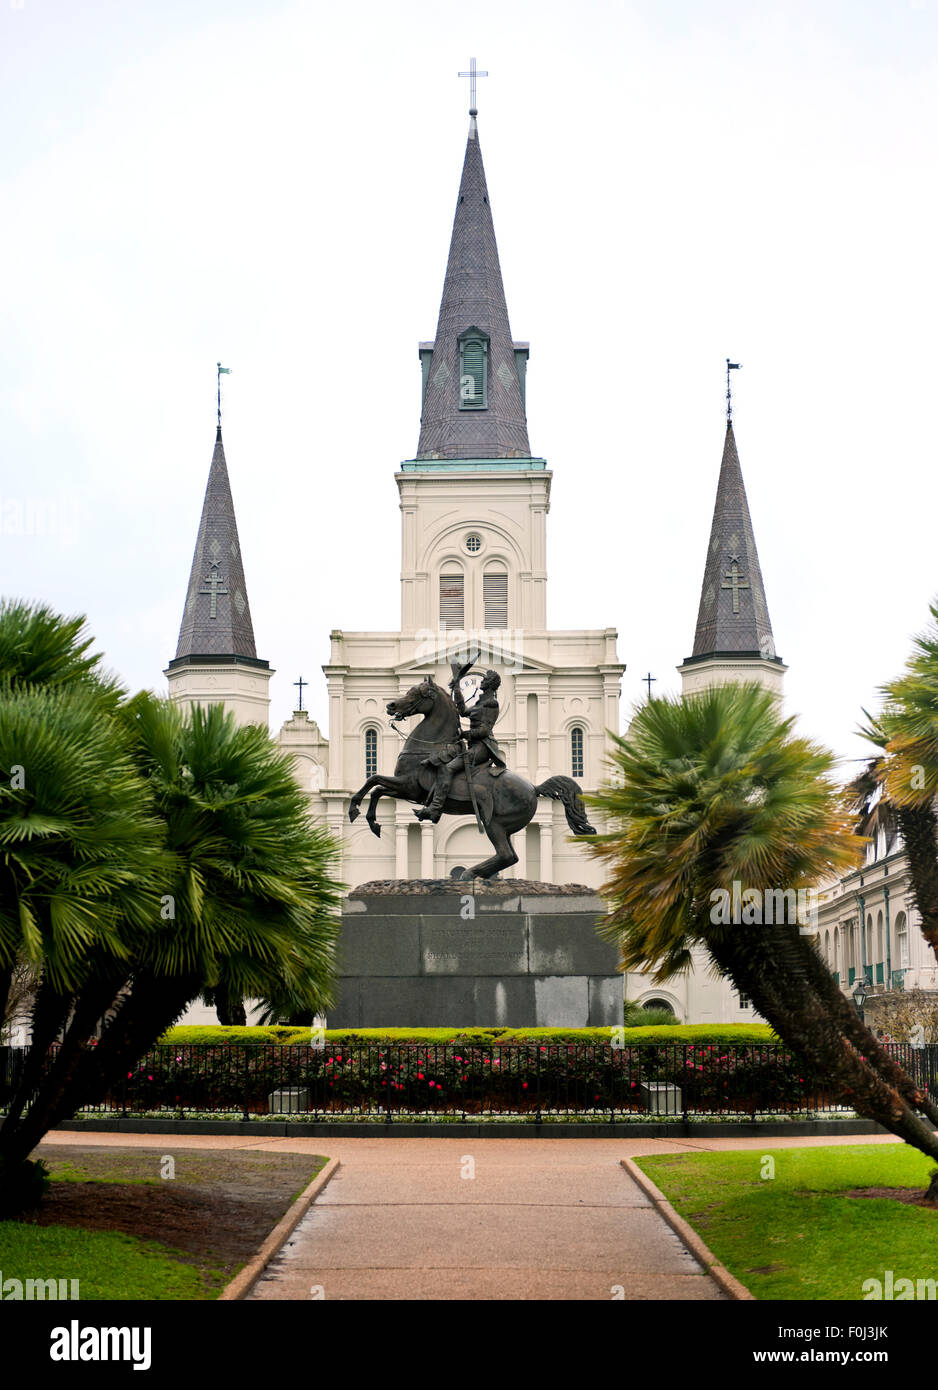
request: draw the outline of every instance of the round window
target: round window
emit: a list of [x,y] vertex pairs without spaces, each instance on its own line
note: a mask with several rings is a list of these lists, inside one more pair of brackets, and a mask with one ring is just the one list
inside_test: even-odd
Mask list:
[[466,550],[470,553],[478,553],[482,547],[482,539],[477,533],[471,533],[465,537],[465,544]]

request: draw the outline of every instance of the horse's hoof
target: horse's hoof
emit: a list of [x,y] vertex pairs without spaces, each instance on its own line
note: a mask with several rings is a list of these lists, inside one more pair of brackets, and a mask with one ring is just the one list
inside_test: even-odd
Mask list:
[[349,819],[353,824],[360,814],[360,809],[356,806],[350,806],[349,811]]
[[375,821],[369,820],[368,823],[371,830],[374,835],[380,838],[381,834],[381,825]]

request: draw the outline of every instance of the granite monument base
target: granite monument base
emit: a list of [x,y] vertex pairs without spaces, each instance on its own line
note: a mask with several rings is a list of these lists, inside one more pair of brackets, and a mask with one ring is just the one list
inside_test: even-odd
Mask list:
[[329,1028],[400,1027],[570,1027],[622,1025],[623,1018],[623,976],[617,972],[618,949],[600,939],[595,927],[605,908],[591,888],[520,881],[397,880],[370,882],[352,890],[343,908],[337,1002],[326,1018]]

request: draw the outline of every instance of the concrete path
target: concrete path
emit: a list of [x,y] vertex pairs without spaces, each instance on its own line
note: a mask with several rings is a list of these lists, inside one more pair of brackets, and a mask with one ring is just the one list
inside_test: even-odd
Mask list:
[[544,1299],[721,1300],[726,1296],[671,1230],[619,1161],[642,1154],[740,1148],[758,1150],[840,1143],[900,1142],[890,1136],[799,1139],[458,1139],[348,1138],[284,1139],[229,1136],[93,1134],[58,1130],[48,1142],[161,1148],[270,1149],[328,1154],[342,1165],[252,1291],[252,1300]]
[[312,1291],[329,1300],[460,1299],[721,1299],[721,1292],[620,1165],[622,1145],[603,1141],[453,1140],[374,1140],[329,1145],[342,1166],[257,1284],[252,1299],[309,1300]]

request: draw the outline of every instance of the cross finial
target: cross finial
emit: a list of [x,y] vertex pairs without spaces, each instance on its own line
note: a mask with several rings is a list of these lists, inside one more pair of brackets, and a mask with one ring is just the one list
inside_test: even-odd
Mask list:
[[643,683],[646,683],[648,687],[648,697],[650,700],[651,694],[651,684],[657,680],[657,678],[653,677],[649,671],[642,679]]
[[298,699],[297,712],[303,711],[303,697],[302,693],[304,686],[308,686],[309,683],[305,682],[301,676],[298,681],[293,683],[294,685],[299,687],[299,695]]
[[727,424],[732,425],[732,407],[731,394],[730,371],[740,369],[741,364],[731,362],[730,359],[726,359],[727,377],[726,399],[727,403]]
[[477,77],[484,77],[489,75],[487,71],[477,71],[476,62],[476,57],[470,58],[470,66],[468,71],[462,71],[457,75],[462,78],[467,76],[470,80],[470,105],[469,114],[473,117],[477,117],[477,98],[476,81]]

